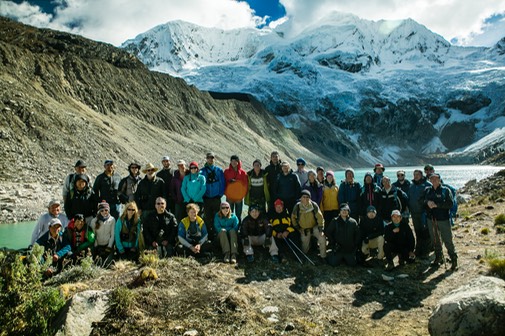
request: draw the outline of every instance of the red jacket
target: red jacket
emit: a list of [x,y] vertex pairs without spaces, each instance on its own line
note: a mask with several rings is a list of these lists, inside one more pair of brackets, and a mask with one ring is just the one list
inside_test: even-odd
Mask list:
[[230,163],[229,167],[224,171],[225,183],[225,194],[228,201],[235,202],[239,202],[244,199],[248,189],[248,177],[246,171],[242,169],[241,161],[238,161],[237,171],[235,171]]

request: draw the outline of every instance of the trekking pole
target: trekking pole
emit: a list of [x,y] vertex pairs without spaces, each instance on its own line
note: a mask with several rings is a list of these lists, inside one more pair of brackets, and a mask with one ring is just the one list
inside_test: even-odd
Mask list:
[[289,238],[287,238],[287,242],[288,241],[304,256],[311,264],[315,266],[315,264],[301,249]]
[[432,220],[434,231],[435,243],[436,245],[436,242],[437,238],[439,242],[441,246],[441,248],[442,260],[444,265],[444,269],[447,270],[447,267],[445,258],[443,250],[442,242],[437,220],[432,216]]
[[284,240],[292,252],[301,264],[303,264],[302,260],[300,258],[296,253],[295,251],[288,242],[288,241],[284,236],[283,238]]

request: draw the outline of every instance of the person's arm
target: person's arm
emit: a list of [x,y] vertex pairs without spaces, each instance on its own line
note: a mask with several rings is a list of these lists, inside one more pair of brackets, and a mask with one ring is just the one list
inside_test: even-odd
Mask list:
[[42,232],[41,232],[44,225],[44,223],[43,219],[44,215],[42,215],[38,220],[33,230],[30,244],[32,247],[35,243],[40,237]]
[[78,249],[76,250],[79,252],[89,247],[93,246],[93,245],[95,241],[95,237],[94,233],[91,229],[90,227],[86,227],[86,237],[87,241],[79,245]]
[[[115,237],[115,225],[116,223],[114,219],[114,222],[110,225],[110,229],[109,234],[110,236],[108,244],[108,247],[112,249],[114,245]],[[112,215],[111,218],[113,218]],[[111,220],[110,218],[109,220]]]
[[122,244],[120,236],[122,228],[122,222],[120,217],[116,222],[115,225],[115,237],[116,247],[119,253],[124,253],[124,248]]
[[202,237],[198,243],[200,245],[204,244],[207,241],[208,237],[208,233],[206,228],[206,224],[204,222],[201,228]]
[[66,234],[64,234],[60,236],[61,240],[61,249],[55,253],[58,257],[59,258],[61,258],[68,254],[67,253],[71,251],[71,245],[68,239]]
[[187,192],[187,188],[188,180],[190,176],[191,175],[186,175],[183,179],[181,190],[182,196],[183,196],[184,202],[188,203],[190,201],[190,197],[188,193]]
[[206,180],[205,176],[201,175],[200,174],[199,180],[200,178],[200,189],[197,195],[196,196],[197,200],[202,200],[203,197],[206,191]]
[[218,214],[217,212],[214,217],[214,226],[216,234],[217,234],[222,230],[221,219]]
[[238,218],[234,213],[231,218],[233,225],[232,229],[236,231],[237,233],[239,230],[239,222]]
[[179,242],[185,247],[190,248],[193,246],[186,240],[185,236],[186,232],[184,226],[182,222],[180,222],[178,226],[178,238]]

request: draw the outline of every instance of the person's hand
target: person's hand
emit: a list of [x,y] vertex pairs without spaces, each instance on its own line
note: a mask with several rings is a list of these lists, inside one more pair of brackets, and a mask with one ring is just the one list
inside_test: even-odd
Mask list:
[[415,253],[412,251],[409,252],[409,257],[410,259],[414,259],[415,257]]
[[278,239],[282,239],[283,237],[283,233],[280,233],[280,232],[276,234],[276,236]]
[[321,236],[325,237],[323,236],[325,236],[323,229],[320,229],[319,231]]
[[162,243],[162,245],[166,247],[168,245],[168,241],[167,240],[163,240]]
[[282,234],[282,238],[287,238],[289,234],[289,231],[284,231]]
[[58,255],[54,254],[52,258],[53,262],[57,262],[59,259]]
[[435,208],[437,207],[436,203],[432,201],[428,201],[427,204],[430,209]]
[[201,246],[202,245],[198,244],[194,246],[195,252],[196,253],[200,253],[201,247]]
[[113,249],[112,251],[112,248],[108,247],[106,249],[105,247],[105,252],[108,253],[112,253]]
[[400,228],[395,228],[392,230],[394,233],[398,233],[400,230]]
[[153,243],[152,241],[152,245],[155,249],[156,248],[158,247],[158,243],[154,241]]

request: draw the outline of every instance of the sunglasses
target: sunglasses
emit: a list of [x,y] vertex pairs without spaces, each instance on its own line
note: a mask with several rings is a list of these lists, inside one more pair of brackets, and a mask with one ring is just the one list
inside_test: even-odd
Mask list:
[[148,169],[147,172],[153,172],[156,170],[154,169]]
[[403,174],[398,174],[397,177],[406,176]]
[[304,164],[302,163],[298,163],[297,166],[304,166]]
[[196,169],[198,169],[198,167],[190,167],[191,170]]
[[161,202],[160,203],[156,203],[156,205],[165,205],[165,203]]
[[231,207],[221,207],[221,209],[229,209]]
[[109,212],[109,210],[107,209],[104,209],[100,210],[100,212]]
[[127,211],[135,211],[135,209],[127,209]]

